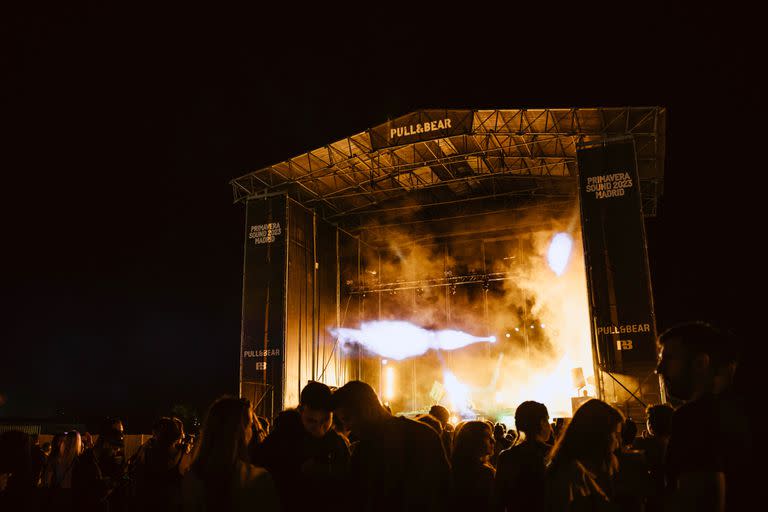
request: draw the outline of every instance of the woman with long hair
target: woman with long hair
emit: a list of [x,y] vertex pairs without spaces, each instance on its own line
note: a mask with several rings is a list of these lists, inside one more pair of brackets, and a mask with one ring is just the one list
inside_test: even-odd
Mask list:
[[184,510],[193,512],[232,511],[278,511],[278,503],[276,491],[270,474],[262,468],[258,468],[249,463],[248,447],[254,436],[254,424],[256,420],[248,400],[225,396],[216,400],[209,408],[196,449],[190,471],[185,475],[182,485]]
[[584,510],[611,510],[609,489],[611,478],[619,465],[615,453],[621,443],[621,429],[624,419],[621,413],[603,401],[593,398],[579,407],[564,432],[560,437],[551,452],[547,472],[547,489],[548,509],[553,512]]
[[490,424],[483,421],[468,421],[459,425],[454,436],[452,455],[452,464],[455,495],[453,501],[455,510],[467,510],[490,511],[493,503],[493,492],[495,471],[489,460],[494,453],[494,443],[493,430]]
[[71,489],[72,485],[72,473],[78,458],[82,451],[82,445],[80,433],[76,431],[69,431],[63,436],[57,450],[52,454],[46,468],[43,480],[45,486],[54,489]]

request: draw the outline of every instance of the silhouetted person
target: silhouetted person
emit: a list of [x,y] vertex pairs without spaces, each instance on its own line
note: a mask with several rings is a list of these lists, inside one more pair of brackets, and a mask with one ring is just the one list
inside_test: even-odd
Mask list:
[[629,450],[633,449],[633,445],[636,438],[638,429],[636,423],[631,418],[627,418],[624,423],[622,427],[622,449]]
[[666,390],[672,397],[685,402],[673,415],[672,430],[667,450],[668,485],[671,492],[669,506],[675,510],[700,512],[730,510],[745,510],[751,507],[748,463],[752,458],[750,429],[741,399],[733,394],[732,385],[738,362],[738,342],[707,323],[693,322],[671,328],[659,335],[660,357],[657,372],[663,376]]
[[506,425],[499,423],[493,427],[493,434],[495,445],[494,452],[491,458],[491,463],[495,468],[498,461],[498,457],[501,451],[508,449],[511,445],[506,438]]
[[183,511],[190,512],[268,511],[273,512],[279,510],[277,495],[270,473],[249,463],[248,446],[253,436],[254,415],[249,400],[225,396],[216,400],[208,410],[196,448],[194,461],[182,482]]
[[651,481],[651,493],[646,504],[646,511],[651,512],[660,512],[663,508],[663,498],[666,485],[666,477],[664,467],[667,446],[671,433],[672,419],[674,411],[672,407],[666,404],[649,406],[646,410],[647,420],[647,436],[636,440],[635,447],[644,453]]
[[440,437],[447,456],[450,460],[453,440],[453,431],[450,423],[450,412],[443,406],[435,404],[429,410],[430,415],[438,419],[441,425]]
[[443,428],[439,420],[430,414],[422,414],[415,417],[414,419],[429,426],[433,428],[439,436],[442,432]]
[[92,435],[88,432],[84,432],[81,436],[81,438],[83,446],[83,450],[91,449],[93,446],[93,440]]
[[533,401],[527,401],[520,404],[515,411],[515,423],[517,430],[525,437],[522,441],[499,455],[495,482],[497,510],[524,510],[528,512],[536,512],[545,510],[545,459],[551,448],[547,442],[552,434],[548,411],[544,404]]
[[444,511],[450,490],[450,471],[440,439],[433,429],[426,425],[403,417],[394,417],[384,409],[373,389],[366,383],[352,380],[333,393],[334,413],[358,441],[352,455],[350,491],[353,507],[349,510],[364,511]]
[[44,507],[53,510],[69,510],[73,507],[74,489],[74,479],[79,463],[79,457],[82,452],[81,437],[77,431],[71,431],[64,434],[60,441],[58,451],[48,459],[42,478],[43,485],[46,489],[44,500]]
[[132,463],[131,473],[135,488],[135,508],[143,512],[162,511],[176,511],[181,509],[181,494],[182,462],[186,453],[183,443],[184,438],[183,423],[176,418],[163,417],[156,423],[152,440],[138,455]]
[[350,458],[349,447],[345,438],[332,429],[331,389],[323,383],[311,381],[301,391],[299,408],[281,412],[274,430],[257,449],[255,462],[269,470],[275,481],[283,510],[292,511],[317,510],[333,510],[338,509],[335,498],[344,486],[349,470]]
[[43,450],[39,443],[39,437],[37,433],[30,436],[31,444],[31,462],[32,478],[33,482],[36,487],[42,485],[42,476],[47,460],[47,456]]
[[263,435],[263,439],[259,440],[262,441],[269,435],[271,426],[268,418],[261,416],[257,416],[257,421],[261,431],[261,435]]
[[631,512],[642,512],[647,499],[652,493],[652,487],[649,475],[649,469],[643,452],[635,449],[633,445],[637,434],[637,426],[631,418],[627,418],[622,426],[621,439],[622,446],[616,453],[618,460],[618,470],[614,476],[613,483],[613,501],[622,511]]
[[45,487],[56,489],[71,489],[72,483],[73,470],[79,456],[82,452],[82,445],[80,436],[77,431],[70,431],[63,436],[60,443],[58,452],[54,454],[48,462],[43,479]]
[[547,510],[554,512],[589,510],[595,511],[612,510],[610,503],[610,481],[617,468],[618,463],[615,453],[621,446],[621,429],[624,419],[620,412],[601,400],[593,399],[586,402],[577,409],[572,419],[559,437],[550,454],[546,477]]
[[0,510],[5,511],[26,510],[37,511],[39,494],[35,490],[36,485],[32,443],[29,435],[20,431],[11,430],[0,434]]
[[73,471],[72,479],[75,505],[78,510],[98,512],[114,512],[123,510],[123,501],[122,486],[124,482],[123,477],[123,460],[124,438],[121,422],[117,429],[114,420],[109,419],[103,423],[93,448],[83,451]]
[[474,510],[479,511],[488,511],[492,510],[495,471],[489,460],[493,455],[495,442],[491,425],[482,421],[469,421],[459,425],[454,435],[452,462],[454,493],[451,504],[454,511]]

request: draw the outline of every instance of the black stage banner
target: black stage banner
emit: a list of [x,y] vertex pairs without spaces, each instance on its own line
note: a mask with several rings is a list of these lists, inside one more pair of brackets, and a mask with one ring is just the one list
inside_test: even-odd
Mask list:
[[371,144],[373,150],[458,135],[468,134],[472,132],[473,110],[422,110],[398,118],[370,129]]
[[[268,400],[274,399],[275,412],[282,410],[284,362],[284,332],[286,249],[286,199],[283,195],[271,198],[251,200],[247,202],[243,288],[241,347],[241,391],[244,383],[256,384],[262,394],[271,394]],[[254,397],[258,402],[265,397]]]
[[632,137],[579,146],[577,150],[582,228],[590,302],[593,342],[600,367],[604,370],[621,373],[654,364],[656,357],[656,330],[643,217],[634,143]]

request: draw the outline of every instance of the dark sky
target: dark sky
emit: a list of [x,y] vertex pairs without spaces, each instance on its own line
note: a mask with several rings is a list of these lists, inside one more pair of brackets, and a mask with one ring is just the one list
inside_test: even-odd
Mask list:
[[647,3],[637,12],[564,10],[551,6],[537,12],[466,5],[464,9],[444,7],[420,11],[391,4],[338,12],[286,3],[283,13],[214,8],[137,11],[98,7],[0,13],[2,136],[2,248],[0,354],[1,415],[88,417],[107,413],[127,415],[138,423],[182,402],[200,408],[222,392],[236,392],[244,209],[233,203],[227,180],[251,170],[298,154],[419,108],[489,108],[657,105],[668,107],[666,186],[659,217],[648,222],[651,265],[659,326],[697,317],[741,330],[747,314],[743,294],[751,288],[760,257],[747,254],[759,216],[749,199],[755,196],[762,143],[756,133],[766,92],[756,78],[764,62],[757,45],[757,17],[743,11],[670,9]]

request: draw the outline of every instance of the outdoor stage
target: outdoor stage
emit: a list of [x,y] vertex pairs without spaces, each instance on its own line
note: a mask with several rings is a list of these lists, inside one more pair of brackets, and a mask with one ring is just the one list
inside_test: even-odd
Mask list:
[[[337,386],[356,378],[370,383],[395,412],[424,410],[439,401],[458,415],[501,418],[511,415],[519,402],[532,399],[546,403],[552,416],[568,416],[584,395],[601,397],[638,420],[645,405],[662,401],[658,380],[653,373],[655,328],[641,215],[654,216],[663,185],[665,109],[657,107],[625,108],[418,111],[231,181],[236,201],[247,204],[241,351],[241,392],[267,417],[298,403],[298,393],[309,379]],[[589,147],[602,150],[610,141],[629,142],[633,155],[615,170],[601,168],[612,156],[589,160]],[[616,270],[625,260],[637,265],[639,286],[622,284],[621,275],[634,273],[635,267]],[[624,214],[605,217],[607,208],[626,203]],[[608,260],[618,243],[628,247],[619,259]],[[441,338],[433,333],[448,330],[462,332]],[[587,166],[595,166],[596,174],[587,178]],[[597,209],[584,208],[593,198]]]

